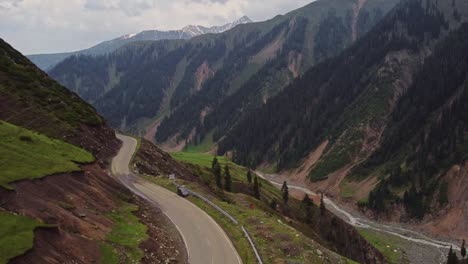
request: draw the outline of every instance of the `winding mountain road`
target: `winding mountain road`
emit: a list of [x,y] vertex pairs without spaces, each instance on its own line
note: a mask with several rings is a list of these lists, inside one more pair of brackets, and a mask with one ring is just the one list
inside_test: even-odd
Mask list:
[[128,188],[134,193],[152,203],[162,210],[171,220],[175,225],[184,239],[188,255],[188,262],[191,264],[217,264],[221,263],[232,264],[243,264],[237,252],[232,243],[220,226],[209,216],[203,211],[190,202],[167,190],[132,174],[129,168],[129,164],[136,149],[137,142],[134,138],[117,134],[117,136],[123,143],[122,147],[117,155],[112,161],[112,173]]

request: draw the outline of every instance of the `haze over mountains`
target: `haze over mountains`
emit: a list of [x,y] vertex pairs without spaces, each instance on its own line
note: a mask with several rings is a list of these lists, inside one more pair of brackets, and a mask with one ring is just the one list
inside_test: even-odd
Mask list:
[[[90,126],[99,131],[90,138],[96,141],[111,130],[95,110],[76,97],[75,93],[94,107],[114,129],[143,136],[167,151],[188,156],[190,165],[182,167],[148,142],[143,141],[136,168],[145,174],[166,175],[157,168],[160,164],[179,168],[186,182],[199,184],[212,197],[235,207],[235,212],[255,202],[262,211],[287,216],[300,231],[303,226],[315,238],[346,257],[366,263],[440,263],[445,257],[447,244],[436,242],[437,251],[428,250],[420,254],[400,248],[391,251],[397,256],[389,262],[388,245],[377,250],[362,238],[362,229],[354,229],[331,214],[324,213],[300,192],[303,203],[288,206],[288,188],[283,187],[280,195],[264,180],[265,187],[258,196],[251,180],[244,179],[244,174],[232,182],[228,165],[222,175],[220,164],[202,159],[211,154],[219,155],[229,165],[231,160],[246,167],[230,166],[245,173],[264,172],[266,180],[297,185],[294,191],[307,189],[324,194],[354,213],[374,219],[383,225],[388,221],[394,222],[402,237],[417,234],[398,228],[401,223],[451,242],[465,239],[468,235],[468,84],[468,2],[464,0],[319,0],[287,14],[261,22],[252,22],[246,17],[221,27],[188,26],[176,32],[146,31],[121,37],[73,54],[37,55],[30,58],[43,68],[47,63],[48,75],[74,93],[66,92],[4,44],[5,54],[1,60],[7,65],[19,65],[0,88],[6,99],[0,117],[20,126],[77,144],[84,138]],[[37,83],[55,89],[37,89],[29,94],[18,88]],[[38,124],[24,108],[59,127]],[[102,150],[94,143],[82,147],[99,157]],[[105,144],[116,144],[111,134]],[[28,69],[26,76],[21,75],[21,67]],[[211,167],[198,166],[203,162],[210,163]],[[379,244],[391,243],[386,238]],[[289,256],[289,248],[281,252]],[[34,104],[21,105],[26,100]]]
[[158,30],[146,30],[139,33],[129,34],[107,41],[98,44],[88,49],[73,52],[50,54],[35,54],[27,56],[30,60],[43,70],[47,71],[51,69],[60,62],[69,57],[75,55],[86,55],[95,56],[108,54],[129,43],[140,41],[149,41],[179,39],[189,39],[193,37],[205,34],[215,34],[224,32],[238,25],[253,22],[246,16],[244,16],[239,19],[230,23],[220,26],[205,27],[201,26],[189,25],[179,30],[162,31]]
[[[467,17],[468,7],[465,1],[421,1],[417,0],[393,1],[365,0],[356,1],[331,0],[317,1],[284,16],[279,16],[267,21],[239,26],[222,34],[201,36],[190,40],[136,43],[105,57],[71,57],[50,70],[50,75],[90,102],[115,126],[123,130],[142,133],[168,150],[195,148],[229,155],[236,161],[249,166],[284,172],[293,172],[307,182],[311,180],[311,186],[359,202],[365,208],[382,211],[399,203],[407,194],[413,198],[405,202],[406,212],[403,217],[424,217],[425,213],[437,212],[444,204],[436,205],[431,197],[438,196],[448,183],[442,176],[453,164],[463,166],[466,131],[464,116],[444,115],[443,107],[459,109],[447,111],[459,113],[466,106],[458,105],[464,95],[461,81],[444,87],[444,96],[433,87],[437,104],[419,111],[422,116],[412,116],[413,109],[403,101],[426,98],[417,105],[428,103],[431,93],[420,90],[422,80],[428,74],[438,79],[426,65],[427,61],[439,62],[443,49],[454,50],[450,33],[463,35],[463,24]],[[433,140],[440,149],[435,150],[411,137],[400,123],[403,115],[397,113],[405,113],[413,126],[411,135],[427,134],[426,140]],[[440,122],[448,122],[451,131],[460,131],[447,139],[436,139],[437,124],[428,117],[438,116]],[[428,171],[424,161],[431,160],[438,165]],[[424,182],[415,175],[427,175]],[[416,207],[424,208],[415,213]]]
[[[288,205],[279,205],[272,209],[269,205],[270,200],[281,196],[281,192],[268,182],[255,176],[255,182],[261,182],[261,188],[254,197],[251,184],[245,177],[247,169],[226,160],[219,161],[232,168],[233,180],[229,190],[216,186],[213,170],[204,164],[178,162],[150,142],[120,135],[118,137],[133,139],[135,149],[127,152],[128,142],[117,139],[116,134],[92,106],[53,80],[0,38],[0,169],[0,212],[1,228],[0,263],[24,264],[35,263],[188,263],[203,264],[213,260],[213,255],[217,254],[218,264],[226,260],[226,255],[233,256],[228,263],[242,263],[241,258],[247,260],[256,258],[245,236],[240,236],[240,224],[232,224],[224,215],[210,216],[191,200],[177,196],[168,175],[176,173],[178,182],[183,182],[238,218],[258,243],[256,248],[266,261],[274,263],[285,259],[305,263],[317,263],[324,259],[339,264],[349,263],[351,259],[364,263],[383,263],[384,256],[351,226],[324,208],[320,209],[309,200],[307,206],[308,218],[304,218],[299,199],[291,198]],[[277,250],[277,241],[271,239],[272,233],[286,241],[281,250]],[[167,190],[155,184],[161,180],[165,182]],[[288,220],[300,224],[300,233]],[[225,246],[214,252],[213,244]],[[175,203],[170,210],[164,210],[162,204],[166,206]],[[182,221],[186,223],[183,229],[175,225]],[[214,233],[219,235],[210,240],[206,236]],[[128,174],[129,167],[133,168],[132,176]],[[199,215],[196,219],[191,219],[195,212]],[[189,244],[185,238],[193,235]]]
[[[51,76],[95,105],[115,126],[128,131],[143,131],[153,122],[153,133],[147,137],[153,137],[159,119],[172,112],[171,118],[162,124],[157,135],[159,142],[168,142],[171,148],[182,149],[187,141],[201,141],[206,133],[215,133],[213,128],[203,129],[201,125],[204,114],[213,114],[219,111],[233,112],[232,119],[217,125],[219,129],[225,129],[226,123],[233,124],[238,117],[233,110],[256,108],[313,65],[327,58],[337,54],[370,29],[396,4],[397,0],[384,1],[376,0],[368,1],[359,6],[352,1],[333,0],[314,2],[300,9],[264,22],[241,25],[222,34],[205,35],[186,41],[165,41],[141,43],[135,43],[105,57],[73,57],[61,63],[49,72]],[[234,99],[241,91],[247,91],[242,98]],[[224,100],[235,100],[234,105]]]

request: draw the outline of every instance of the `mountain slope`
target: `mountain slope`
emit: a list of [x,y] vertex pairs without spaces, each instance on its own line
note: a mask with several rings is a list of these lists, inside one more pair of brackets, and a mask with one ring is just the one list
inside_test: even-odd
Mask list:
[[[149,206],[142,200],[132,195],[108,174],[106,165],[119,148],[121,143],[115,138],[114,133],[92,107],[77,96],[51,79],[5,42],[0,39],[0,133],[2,137],[0,167],[2,173],[0,177],[0,219],[2,223],[0,262],[19,263],[104,263],[131,262],[155,263],[170,256],[183,263],[186,257],[182,239],[168,219],[157,209]],[[123,243],[119,236],[124,236],[128,239]]]
[[[431,56],[427,58],[421,70],[415,77],[413,84],[405,95],[400,100],[389,122],[388,127],[383,135],[381,145],[377,151],[364,163],[353,171],[355,178],[370,174],[378,174],[380,169],[386,177],[370,195],[369,206],[376,210],[381,211],[387,208],[399,198],[403,198],[403,203],[409,216],[423,218],[426,212],[436,211],[451,203],[456,204],[450,194],[455,188],[448,189],[448,185],[454,180],[445,175],[453,166],[460,168],[464,167],[468,157],[468,107],[466,103],[468,99],[468,57],[465,52],[468,47],[468,24],[464,23],[460,29],[452,33],[441,43],[436,48]],[[398,190],[402,185],[406,187],[404,193]],[[466,217],[460,222],[468,221]]]
[[[2,242],[12,246],[15,250],[7,251],[15,254],[4,257],[12,263],[162,263],[169,262],[186,263],[186,255],[182,238],[164,214],[137,197],[133,196],[107,173],[107,162],[117,151],[119,143],[96,111],[75,95],[50,79],[25,58],[5,43],[0,41],[1,102],[8,103],[0,119],[12,121],[17,125],[31,128],[27,130],[0,121],[0,133],[2,137],[2,154],[6,153],[8,163],[0,162],[1,171],[19,171],[23,178],[6,182],[14,186],[14,190],[0,189],[0,218],[2,222]],[[321,212],[321,220],[318,220],[318,207],[314,207],[316,228],[322,227],[319,236],[313,233],[309,239],[281,221],[282,216],[269,209],[267,201],[261,201],[240,193],[242,199],[258,206],[255,214],[270,223],[257,222],[251,208],[241,203],[235,206],[238,216],[252,217],[255,223],[251,226],[259,232],[263,226],[274,227],[286,242],[272,261],[282,261],[286,259],[312,259],[316,262],[332,261],[336,263],[348,263],[346,259],[330,250],[336,250],[354,259],[368,263],[382,263],[383,255],[361,237],[355,229],[328,212]],[[141,147],[135,157],[135,170],[158,176],[176,173],[179,180],[199,181],[201,188],[210,188],[201,182],[206,176],[214,178],[209,169],[203,167],[203,178],[195,171],[191,171],[149,142],[142,142]],[[262,195],[273,195],[277,200],[281,192],[265,182],[262,186]],[[24,243],[19,244],[16,235],[5,232],[5,228],[24,231]],[[22,171],[21,162],[27,163],[24,167],[42,171],[40,179],[28,180],[38,175]],[[88,162],[64,168],[51,167],[51,163],[62,162],[67,164],[71,161]],[[271,258],[267,253],[275,251],[274,240],[269,239],[267,246],[263,245],[265,259]],[[211,192],[216,202],[223,202],[222,198],[228,196],[219,190]],[[46,152],[38,155],[44,162],[37,163],[33,154],[41,151]],[[241,191],[249,193],[246,181],[242,179]],[[83,149],[66,144],[60,140],[78,143]],[[300,214],[299,201],[295,201],[296,218]],[[250,251],[250,246],[243,235],[235,237],[242,240]],[[94,163],[90,152],[94,152],[97,158]],[[257,241],[265,243],[263,234]],[[328,247],[323,246],[310,238],[316,239]],[[86,153],[85,159],[79,159],[82,153]],[[267,212],[272,212],[277,215],[273,218]],[[238,225],[234,225],[235,230],[241,231]],[[249,259],[253,259],[254,255],[249,253]],[[19,155],[27,158],[20,161]],[[1,252],[0,260],[5,259]],[[23,146],[28,149],[17,150]],[[60,157],[49,161],[56,155]],[[165,176],[157,180],[166,180]]]
[[264,22],[241,25],[222,34],[200,36],[187,41],[167,41],[126,46],[106,57],[91,58],[87,57],[71,58],[58,65],[50,72],[52,77],[93,103],[102,114],[115,126],[124,130],[143,132],[149,124],[147,138],[153,139],[157,130],[156,140],[169,148],[181,149],[187,144],[197,144],[204,140],[218,140],[245,114],[261,105],[263,101],[279,92],[284,86],[311,66],[338,53],[371,28],[397,1],[370,0],[366,1],[323,0],[314,2],[300,9]]
[[[435,190],[429,188],[445,188],[437,178],[452,165],[463,163],[465,123],[463,100],[463,84],[466,77],[466,58],[460,55],[465,47],[463,38],[466,24],[460,25],[467,19],[468,5],[463,1],[445,2],[409,0],[402,2],[392,11],[371,31],[354,45],[335,58],[324,62],[306,73],[280,94],[270,100],[258,111],[244,119],[219,143],[219,153],[232,152],[235,160],[253,166],[264,166],[283,171],[299,167],[289,172],[313,181],[312,187],[361,202],[365,206],[370,190],[375,189],[369,198],[369,207],[383,211],[403,200],[404,192],[408,190],[409,200],[405,202],[409,216],[417,216],[413,210],[416,206],[422,209],[431,207]],[[423,195],[426,206],[413,205],[415,199],[420,202]],[[442,128],[452,132],[441,137]],[[448,107],[447,113],[439,109],[444,105]],[[418,174],[426,180],[417,180]],[[413,183],[415,189],[410,190]]]
[[84,55],[95,56],[108,54],[127,44],[139,41],[151,41],[177,39],[189,39],[193,37],[205,34],[212,34],[221,33],[242,24],[251,23],[250,18],[244,16],[233,22],[220,26],[207,27],[190,25],[178,30],[163,31],[155,30],[149,30],[134,34],[128,34],[112,40],[106,41],[84,50],[74,52],[51,54],[35,54],[27,56],[31,61],[44,71],[49,71],[59,63],[69,57],[76,55]]

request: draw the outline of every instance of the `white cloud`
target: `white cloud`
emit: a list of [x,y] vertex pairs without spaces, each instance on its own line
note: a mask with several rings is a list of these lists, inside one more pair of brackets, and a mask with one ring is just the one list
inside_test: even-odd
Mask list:
[[177,29],[189,24],[212,25],[224,24],[238,18],[243,15],[247,15],[257,21],[268,19],[278,14],[282,14],[311,2],[311,0],[167,0],[26,0],[0,0],[0,36],[25,54],[36,53],[62,52],[86,48],[105,40],[111,39],[125,34],[138,32],[148,29]]
[[130,16],[139,16],[144,12],[152,9],[157,6],[157,0],[87,0],[84,6],[86,9],[93,10],[119,10]]

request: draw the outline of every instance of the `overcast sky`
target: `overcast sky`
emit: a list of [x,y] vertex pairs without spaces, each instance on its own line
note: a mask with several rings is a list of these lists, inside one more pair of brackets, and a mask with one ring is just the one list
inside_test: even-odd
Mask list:
[[312,0],[0,0],[0,36],[24,54],[61,52],[77,50],[87,48],[105,40],[111,39],[125,34],[134,33],[149,29],[178,29],[190,24],[210,26],[225,24],[245,15],[256,21],[266,20],[278,14],[283,14],[312,2]]

